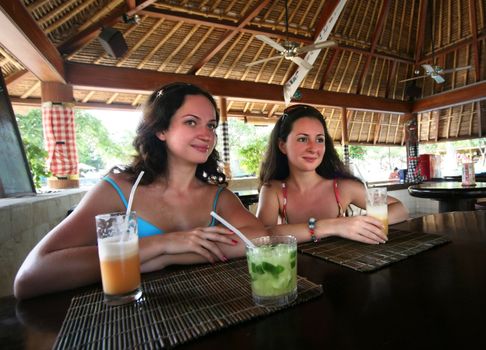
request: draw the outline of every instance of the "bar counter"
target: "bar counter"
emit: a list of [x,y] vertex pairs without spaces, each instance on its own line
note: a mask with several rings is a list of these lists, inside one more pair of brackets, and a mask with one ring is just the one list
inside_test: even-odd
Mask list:
[[[451,242],[417,254],[373,272],[360,272],[305,254],[298,255],[298,274],[322,286],[323,292],[319,297],[298,305],[212,333],[177,347],[179,349],[335,349],[407,349],[486,348],[486,296],[486,211],[473,211],[435,214],[407,221],[390,227],[399,230],[445,235]],[[0,298],[0,349],[50,349],[53,345],[61,327],[72,297],[83,290],[75,290],[18,302],[12,297]],[[161,271],[159,275],[169,272]]]

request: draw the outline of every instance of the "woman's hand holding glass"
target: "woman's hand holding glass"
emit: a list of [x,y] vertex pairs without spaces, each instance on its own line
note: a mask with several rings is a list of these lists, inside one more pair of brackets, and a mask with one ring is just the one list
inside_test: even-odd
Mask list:
[[[370,244],[374,244],[385,243],[388,239],[384,232],[384,229],[381,221],[373,217],[367,216],[353,216],[351,217],[347,217],[337,218],[334,227],[340,237],[357,241]],[[326,219],[327,222],[330,219]]]

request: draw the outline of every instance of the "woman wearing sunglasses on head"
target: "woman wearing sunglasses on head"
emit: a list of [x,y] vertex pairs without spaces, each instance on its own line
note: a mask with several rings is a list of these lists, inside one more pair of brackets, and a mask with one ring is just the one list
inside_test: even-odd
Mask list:
[[[296,236],[299,241],[317,240],[332,235],[371,244],[385,243],[387,239],[383,226],[379,220],[370,216],[347,216],[349,204],[366,209],[366,193],[363,183],[347,171],[337,154],[322,114],[316,108],[306,105],[295,105],[286,109],[275,125],[270,137],[269,144],[260,172],[260,192],[257,216],[273,234],[284,235],[290,234]],[[408,218],[407,209],[396,199],[388,195],[388,219],[390,224],[399,222]]]

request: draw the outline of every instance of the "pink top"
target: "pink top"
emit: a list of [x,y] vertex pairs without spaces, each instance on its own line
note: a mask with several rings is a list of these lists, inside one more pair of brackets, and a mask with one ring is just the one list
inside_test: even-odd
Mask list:
[[[289,222],[287,214],[287,187],[285,182],[282,182],[282,186],[283,202],[282,208],[279,213],[279,215],[281,219],[283,224],[288,224]],[[333,179],[333,187],[337,205],[338,205],[338,216],[336,217],[342,217],[346,216],[346,214],[342,207],[341,203],[340,202],[340,196],[338,186],[337,179]]]

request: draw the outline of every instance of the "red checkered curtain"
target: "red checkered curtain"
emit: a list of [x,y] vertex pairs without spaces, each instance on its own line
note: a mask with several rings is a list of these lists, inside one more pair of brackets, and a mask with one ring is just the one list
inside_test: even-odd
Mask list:
[[42,105],[42,120],[45,146],[48,152],[47,166],[54,176],[66,176],[78,174],[78,158],[76,146],[76,140],[74,114],[74,110],[71,104],[55,104],[47,102]]

